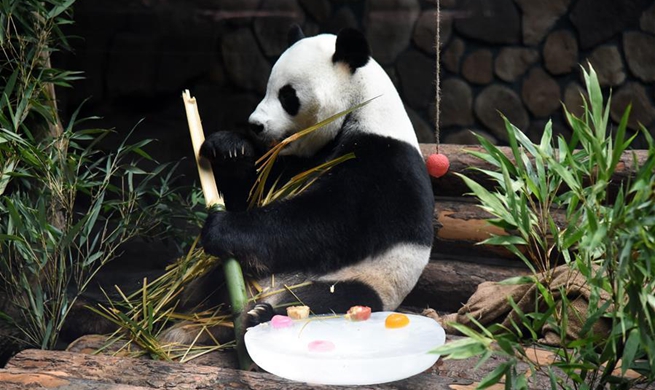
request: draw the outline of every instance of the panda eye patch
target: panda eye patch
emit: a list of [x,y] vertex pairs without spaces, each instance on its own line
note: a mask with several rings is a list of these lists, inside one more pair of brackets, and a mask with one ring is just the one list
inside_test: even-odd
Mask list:
[[297,96],[296,91],[291,85],[288,84],[280,88],[278,95],[279,100],[281,104],[284,109],[289,115],[294,116],[299,112],[300,102]]

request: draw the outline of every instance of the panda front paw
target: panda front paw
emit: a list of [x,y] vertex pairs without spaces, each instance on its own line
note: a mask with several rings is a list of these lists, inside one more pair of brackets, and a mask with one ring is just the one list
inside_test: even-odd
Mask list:
[[268,303],[257,303],[252,309],[247,312],[246,325],[247,327],[251,327],[265,322],[270,321],[275,314],[274,308]]
[[201,231],[201,243],[205,252],[223,259],[231,255],[225,246],[227,232],[224,220],[227,216],[228,211],[217,211],[215,212],[210,212]]
[[206,158],[215,164],[230,163],[254,163],[256,153],[252,143],[243,135],[235,132],[227,131],[219,131],[209,135],[201,146],[200,155]]

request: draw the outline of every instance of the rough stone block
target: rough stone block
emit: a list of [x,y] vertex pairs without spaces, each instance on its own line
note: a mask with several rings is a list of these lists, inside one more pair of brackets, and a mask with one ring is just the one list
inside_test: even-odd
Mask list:
[[513,82],[523,75],[531,65],[535,63],[539,58],[538,50],[526,48],[510,47],[504,47],[500,52],[496,58],[494,67],[496,75],[503,80],[509,82]]
[[567,10],[571,0],[515,0],[523,12],[522,20],[523,30],[523,42],[527,45],[536,45],[541,42],[548,32],[559,19]]
[[628,105],[632,103],[632,108],[628,124],[628,127],[634,130],[638,129],[640,123],[647,127],[655,120],[655,109],[652,102],[647,95],[645,89],[641,84],[634,82],[629,82],[619,89],[612,97],[610,112],[611,117],[614,121],[619,122]]
[[484,49],[475,51],[465,58],[462,65],[462,74],[465,79],[474,84],[489,84],[493,79],[493,55],[490,50]]
[[520,129],[525,129],[529,123],[529,118],[521,100],[517,93],[508,87],[496,84],[492,84],[484,89],[475,99],[474,106],[474,111],[477,117],[494,136],[501,140],[508,140],[503,119],[499,113],[501,113],[505,116],[516,126]]
[[655,37],[644,33],[628,31],[623,34],[623,46],[627,63],[629,68],[634,75],[645,82],[651,82],[655,81]]
[[543,49],[544,65],[551,74],[557,75],[571,72],[578,65],[578,47],[576,39],[571,32],[564,30],[560,30],[552,33],[547,38]]
[[652,0],[631,0],[627,1],[607,0],[579,0],[573,7],[570,14],[570,18],[573,24],[577,29],[582,49],[589,49],[609,39],[629,26],[634,26],[638,25],[640,16],[642,12],[647,6],[652,5]]
[[444,127],[457,125],[464,126],[472,125],[474,121],[472,110],[473,97],[471,88],[467,83],[460,79],[456,78],[447,78],[441,84],[441,126]]
[[561,90],[556,81],[541,68],[534,68],[529,72],[527,77],[524,79],[522,89],[522,97],[525,104],[532,113],[538,117],[544,117],[548,116],[556,110],[559,106]]
[[401,95],[404,101],[414,108],[420,110],[425,109],[435,95],[434,82],[430,82],[435,79],[435,64],[433,59],[415,50],[409,50],[401,55],[398,59],[396,67],[401,84]]
[[589,99],[586,91],[581,85],[576,82],[570,82],[565,89],[563,102],[568,111],[578,117],[582,117],[584,113],[584,99]]
[[[419,17],[413,32],[413,41],[416,46],[427,54],[434,55],[436,54],[436,12],[433,8],[428,10],[423,11]],[[444,18],[444,14],[441,14],[440,31],[440,45],[442,48],[446,45],[450,38],[452,33],[452,18]]]
[[654,4],[643,12],[640,18],[640,27],[644,32],[648,32],[655,35],[655,2]]
[[418,0],[368,0],[366,4],[365,33],[368,39],[374,58],[379,62],[383,64],[389,64],[395,61],[398,55],[404,51],[409,45],[415,23],[420,13],[420,8]]
[[407,113],[412,124],[419,143],[435,143],[435,129],[426,121],[415,111],[409,107],[405,106]]
[[465,43],[462,39],[456,38],[446,47],[441,57],[442,65],[449,71],[454,73],[459,74],[460,63],[463,54],[465,50]]
[[618,48],[614,45],[599,46],[592,52],[587,60],[583,62],[583,66],[588,69],[587,62],[588,62],[592,65],[598,75],[598,79],[601,86],[617,86],[622,84],[626,78],[623,62]]
[[491,43],[509,44],[518,43],[520,39],[520,17],[519,12],[512,0],[470,0],[465,3],[465,7],[462,11],[466,12],[466,17],[459,18],[455,22],[455,30],[461,34],[467,37],[480,40],[484,42]]

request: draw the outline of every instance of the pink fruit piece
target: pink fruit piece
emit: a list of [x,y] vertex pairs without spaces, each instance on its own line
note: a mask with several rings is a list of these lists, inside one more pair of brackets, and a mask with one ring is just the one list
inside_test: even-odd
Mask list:
[[346,312],[345,318],[354,321],[364,321],[369,319],[371,315],[371,308],[366,306],[353,306]]
[[335,349],[335,345],[332,342],[324,340],[317,340],[310,342],[308,345],[308,350],[311,352],[329,352]]
[[290,317],[281,315],[275,315],[271,320],[271,326],[276,329],[280,329],[289,327],[293,325],[293,321]]
[[444,175],[448,172],[449,166],[449,160],[445,155],[441,154],[431,154],[428,158],[426,162],[427,169],[429,174],[433,177],[438,178]]

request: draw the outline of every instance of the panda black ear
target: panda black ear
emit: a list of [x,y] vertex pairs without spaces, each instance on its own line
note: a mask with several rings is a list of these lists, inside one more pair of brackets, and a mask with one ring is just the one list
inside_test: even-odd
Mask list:
[[367,64],[370,57],[370,49],[367,41],[364,35],[358,30],[350,28],[347,28],[340,31],[337,36],[335,52],[332,59],[333,63],[343,62],[349,65],[352,73],[356,72],[356,69]]
[[287,35],[287,39],[288,47],[292,46],[293,44],[302,39],[306,37],[305,36],[301,28],[298,24],[293,24],[290,28]]

